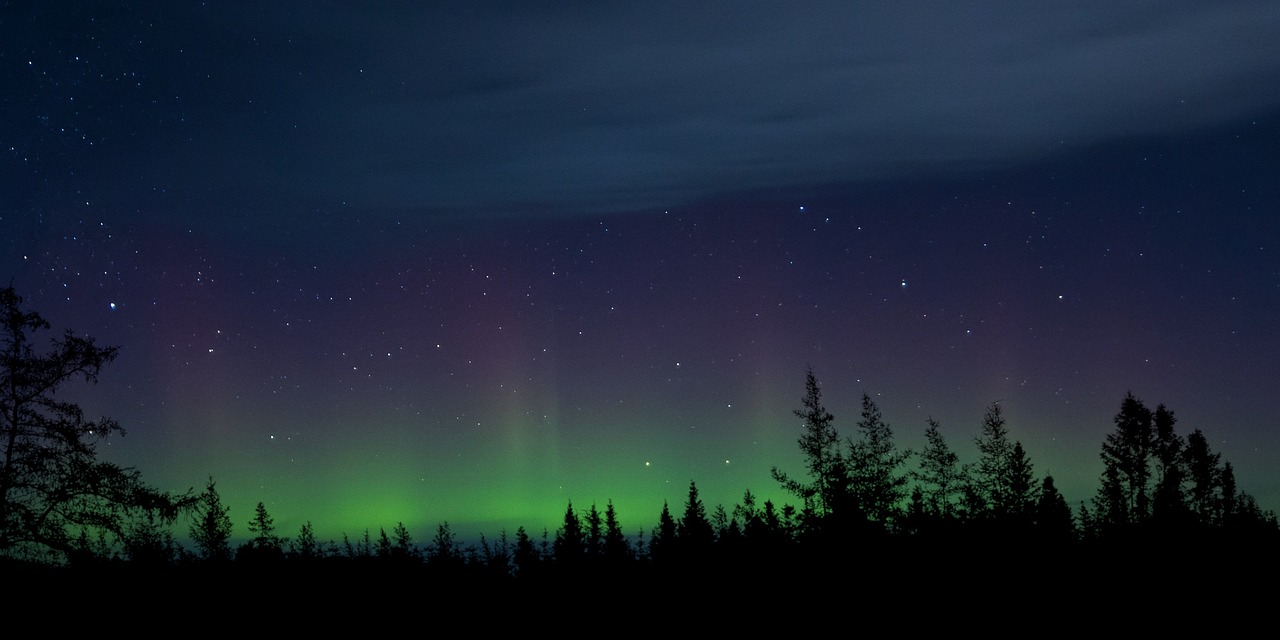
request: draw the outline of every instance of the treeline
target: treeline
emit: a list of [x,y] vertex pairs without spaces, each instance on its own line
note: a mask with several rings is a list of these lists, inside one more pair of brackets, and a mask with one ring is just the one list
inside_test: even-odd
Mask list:
[[794,478],[775,467],[772,475],[802,503],[801,536],[853,527],[904,536],[931,536],[967,531],[1018,540],[1064,543],[1116,542],[1134,536],[1156,536],[1175,539],[1219,530],[1237,534],[1263,534],[1277,530],[1276,514],[1262,511],[1252,496],[1238,489],[1231,464],[1212,451],[1199,428],[1184,438],[1175,431],[1174,413],[1162,404],[1152,411],[1131,393],[1122,400],[1113,431],[1106,436],[1100,453],[1105,468],[1097,494],[1072,511],[1049,475],[1037,477],[1031,460],[1020,441],[1012,440],[999,402],[988,406],[976,443],[980,459],[963,466],[944,438],[936,420],[928,420],[925,448],[917,454],[897,448],[891,429],[872,400],[864,394],[855,437],[842,440],[832,425],[834,417],[823,407],[819,385],[810,370],[802,409],[795,412],[805,423],[799,445],[806,463],[805,478]]
[[189,511],[190,550],[177,543],[163,520],[137,521],[118,545],[83,532],[71,557],[85,563],[109,558],[153,565],[362,568],[369,570],[419,570],[456,579],[539,581],[586,575],[631,577],[694,573],[792,575],[809,567],[856,567],[861,571],[965,569],[996,571],[1025,561],[1091,562],[1140,547],[1154,559],[1158,550],[1227,545],[1236,552],[1274,559],[1280,547],[1277,519],[1236,486],[1232,465],[1213,452],[1199,429],[1184,437],[1176,433],[1174,413],[1162,405],[1151,411],[1131,393],[1124,398],[1100,452],[1104,470],[1096,496],[1072,510],[1049,475],[1040,477],[1020,441],[1013,440],[998,402],[987,407],[976,442],[979,459],[963,465],[931,418],[927,423],[925,448],[917,453],[901,449],[875,403],[864,395],[854,437],[842,438],[823,404],[820,385],[809,371],[801,410],[794,412],[804,423],[798,442],[806,468],[795,476],[776,468],[772,474],[798,505],[761,502],[747,489],[738,505],[706,507],[692,481],[681,508],[663,507],[655,525],[628,536],[612,503],[581,508],[569,503],[557,530],[531,534],[522,528],[466,545],[443,523],[422,543],[403,524],[334,541],[318,541],[309,521],[292,538],[281,535],[262,502],[246,526],[252,539],[232,549],[233,524],[211,478]]
[[[31,565],[108,569],[269,570],[302,575],[395,571],[448,577],[445,582],[528,583],[592,577],[698,585],[710,576],[744,585],[837,573],[864,576],[859,588],[908,587],[905,576],[981,576],[994,581],[1029,564],[1071,572],[1120,566],[1146,579],[1159,575],[1184,577],[1247,558],[1252,565],[1275,568],[1280,536],[1277,519],[1237,486],[1232,465],[1212,449],[1199,429],[1180,436],[1173,412],[1162,405],[1151,410],[1130,393],[1123,400],[1100,450],[1104,468],[1096,495],[1072,509],[1048,476],[1039,477],[1023,444],[1011,438],[999,402],[987,407],[976,442],[979,459],[962,465],[934,420],[927,422],[925,447],[917,453],[900,448],[875,403],[865,395],[853,436],[841,437],[811,370],[797,415],[804,423],[798,442],[804,465],[800,470],[773,469],[772,476],[797,504],[760,501],[748,490],[737,505],[706,508],[692,480],[681,509],[664,506],[654,525],[627,536],[613,505],[568,506],[557,530],[503,532],[463,544],[445,522],[424,542],[402,525],[332,541],[318,541],[309,522],[291,537],[278,530],[262,502],[246,525],[251,539],[232,549],[233,524],[211,478],[200,494],[166,494],[143,484],[138,472],[96,459],[96,444],[122,431],[113,420],[87,420],[79,407],[54,395],[60,385],[78,378],[92,381],[117,352],[68,332],[41,353],[32,337],[50,326],[40,315],[24,310],[12,287],[0,290],[0,556],[8,570]],[[172,529],[185,521],[191,548],[177,542]]]

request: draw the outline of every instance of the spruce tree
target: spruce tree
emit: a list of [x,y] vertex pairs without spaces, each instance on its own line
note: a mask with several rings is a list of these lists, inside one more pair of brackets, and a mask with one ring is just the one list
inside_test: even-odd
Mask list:
[[680,547],[690,553],[695,555],[707,552],[714,541],[714,532],[707,515],[705,507],[698,495],[698,491],[695,482],[691,481],[683,515],[677,526],[677,537],[680,542]]
[[1153,455],[1155,459],[1155,486],[1152,498],[1152,519],[1174,526],[1182,525],[1188,518],[1190,513],[1186,503],[1184,484],[1187,473],[1184,459],[1185,441],[1173,430],[1176,420],[1173,413],[1162,404],[1157,407],[1153,415],[1153,423],[1155,434],[1153,445]]
[[669,562],[676,553],[677,542],[677,528],[674,520],[670,513],[668,504],[665,500],[659,519],[659,526],[651,533],[648,546],[650,559],[656,562]]
[[604,552],[604,519],[593,502],[585,517],[584,548],[586,558],[591,562],[596,562],[600,560]]
[[962,493],[964,481],[957,454],[952,451],[945,441],[940,431],[939,423],[930,417],[927,422],[926,437],[926,446],[920,455],[919,470],[914,474],[920,486],[923,513],[931,518],[950,519],[956,515],[956,500]]
[[803,421],[803,432],[798,441],[811,482],[805,482],[791,477],[776,467],[772,468],[772,477],[788,491],[802,500],[807,514],[818,519],[825,517],[839,499],[838,494],[846,491],[847,475],[844,470],[844,460],[839,449],[839,435],[832,425],[834,417],[823,405],[821,389],[811,368],[806,372],[806,393],[802,401],[803,408],[793,413]]
[[230,539],[233,525],[229,515],[229,508],[222,505],[214,480],[210,477],[206,485],[205,491],[197,497],[193,520],[189,530],[192,540],[204,560],[214,562],[222,562],[230,559]]
[[314,560],[320,556],[320,546],[315,538],[314,529],[311,522],[307,520],[300,528],[298,535],[291,545],[292,553],[295,558],[302,560]]
[[907,475],[901,472],[901,468],[912,455],[910,451],[897,449],[890,426],[884,421],[877,405],[865,393],[862,398],[862,414],[857,426],[860,439],[850,442],[848,465],[853,495],[856,503],[870,520],[885,526],[892,526],[900,511],[907,492]]
[[427,566],[434,570],[448,573],[457,572],[464,566],[465,560],[463,549],[460,548],[458,541],[448,522],[444,521],[438,525],[436,534],[427,548]]
[[614,505],[610,499],[607,504],[604,516],[604,534],[603,551],[606,562],[617,564],[631,560],[635,557],[631,546],[620,526]]
[[247,527],[249,532],[254,536],[250,544],[256,552],[271,554],[282,554],[283,539],[276,535],[273,519],[269,514],[262,501],[256,505],[254,518],[249,521]]
[[1076,533],[1072,512],[1065,499],[1056,487],[1052,476],[1046,475],[1042,482],[1035,511],[1035,527],[1041,539],[1051,544],[1063,544],[1075,541]]
[[964,468],[968,477],[965,489],[965,503],[969,518],[991,522],[1000,527],[1013,527],[1025,532],[1033,517],[1038,488],[1034,481],[1033,466],[1020,441],[1012,441],[999,402],[990,404],[984,415],[981,432],[976,442],[980,455],[976,465]]
[[1103,525],[1115,527],[1141,523],[1148,520],[1151,512],[1150,497],[1151,461],[1155,436],[1151,413],[1132,393],[1128,393],[1122,402],[1120,410],[1114,418],[1115,430],[1108,434],[1103,444],[1101,455],[1104,465],[1104,485],[1099,496],[1104,500],[1118,500],[1117,504],[1106,504],[1105,513],[1109,514]]
[[1000,404],[997,402],[990,404],[984,415],[980,434],[975,441],[979,454],[979,459],[969,475],[971,484],[966,494],[967,506],[971,515],[999,519],[1006,513],[1011,502],[1010,487],[1010,466],[1014,450]]
[[1207,439],[1200,430],[1196,429],[1188,436],[1183,456],[1190,483],[1189,492],[1190,507],[1202,524],[1216,524],[1220,521],[1221,509],[1220,486],[1220,455],[1211,451]]
[[514,555],[513,559],[517,576],[526,579],[536,576],[541,567],[542,561],[542,555],[537,547],[522,525],[517,528]]
[[556,563],[563,568],[574,568],[580,566],[584,557],[586,542],[581,520],[576,514],[570,500],[563,520],[563,524],[557,531],[553,546]]
[[1008,517],[1022,525],[1028,525],[1033,518],[1038,492],[1034,482],[1033,466],[1019,441],[1015,441],[1009,464],[1009,502],[1007,508]]

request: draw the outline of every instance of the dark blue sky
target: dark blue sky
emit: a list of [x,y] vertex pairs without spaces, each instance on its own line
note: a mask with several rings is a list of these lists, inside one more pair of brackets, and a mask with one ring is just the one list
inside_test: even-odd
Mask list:
[[779,3],[740,2],[630,6],[620,3],[387,3],[366,7],[340,3],[78,3],[50,6],[9,2],[4,10],[6,143],[11,158],[56,189],[74,185],[103,206],[137,207],[143,194],[161,203],[216,211],[286,209],[299,213],[345,206],[413,215],[653,211],[758,189],[799,188],[934,175],[968,175],[1135,137],[1178,135],[1257,117],[1277,107],[1280,10],[1264,2],[1057,3],[1050,8],[1015,2],[986,3],[979,9],[948,3],[809,3],[802,9]]
[[261,499],[290,527],[308,517],[332,532],[409,521],[555,518],[564,501],[618,500],[623,516],[644,527],[695,478],[712,504],[773,490],[769,465],[797,466],[795,420],[806,366],[814,366],[844,433],[852,434],[861,393],[872,393],[905,445],[917,446],[930,415],[967,460],[984,406],[999,399],[1041,474],[1053,473],[1072,504],[1091,497],[1101,465],[1096,454],[1126,391],[1175,409],[1182,433],[1201,427],[1267,509],[1280,507],[1278,460],[1280,269],[1280,8],[1271,2],[985,3],[978,9],[953,3],[670,3],[268,3],[17,3],[0,6],[0,273],[53,322],[125,347],[86,400],[131,430],[111,451],[166,489],[199,485],[212,473],[243,517]]

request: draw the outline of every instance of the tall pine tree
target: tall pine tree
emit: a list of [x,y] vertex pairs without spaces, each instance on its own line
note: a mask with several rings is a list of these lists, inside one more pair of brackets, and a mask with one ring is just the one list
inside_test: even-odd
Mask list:
[[787,491],[802,499],[807,516],[820,520],[825,517],[840,500],[847,487],[847,474],[845,470],[845,461],[839,449],[840,438],[832,423],[835,417],[823,406],[821,390],[813,372],[810,368],[806,374],[806,393],[802,401],[802,409],[794,411],[795,415],[802,419],[804,431],[798,441],[805,463],[810,481],[806,482],[789,476],[776,467],[772,468],[772,475]]
[[190,528],[190,535],[204,560],[214,562],[222,562],[230,559],[230,539],[233,525],[229,515],[229,507],[224,506],[216,489],[214,480],[210,476],[205,491],[197,497],[197,503]]
[[714,540],[714,532],[703,503],[699,497],[695,482],[691,481],[683,515],[677,526],[677,536],[680,542],[680,547],[690,555],[696,557],[708,552]]
[[1098,515],[1104,518],[1099,524],[1105,529],[1146,522],[1151,512],[1150,496],[1151,464],[1155,434],[1151,413],[1132,393],[1128,393],[1122,402],[1120,410],[1114,418],[1115,430],[1108,434],[1103,444],[1101,455],[1104,465],[1103,485],[1099,491]]
[[1020,442],[1010,440],[1008,428],[1000,404],[996,402],[990,405],[984,415],[980,436],[975,440],[980,456],[976,466],[967,469],[969,483],[965,491],[966,508],[972,518],[1008,525],[1023,526],[1029,524],[1035,505],[1037,489],[1034,483],[1032,465]]
[[851,442],[848,463],[853,492],[856,502],[870,520],[887,527],[892,527],[901,510],[903,501],[907,494],[907,475],[901,472],[901,468],[912,455],[910,451],[897,449],[891,428],[883,419],[877,405],[864,393],[862,400],[862,415],[857,427],[860,438]]
[[1174,430],[1176,420],[1172,411],[1162,404],[1157,407],[1153,415],[1154,438],[1153,445],[1153,453],[1155,465],[1155,486],[1152,498],[1152,519],[1162,523],[1166,523],[1170,526],[1179,526],[1189,520],[1190,512],[1187,506],[1184,486],[1186,475],[1186,470],[1184,458],[1185,442]]
[[964,477],[958,461],[958,455],[952,451],[941,434],[939,423],[930,417],[927,422],[926,434],[926,446],[920,455],[919,468],[914,475],[919,484],[923,514],[931,518],[950,519],[956,515],[956,500],[962,493]]

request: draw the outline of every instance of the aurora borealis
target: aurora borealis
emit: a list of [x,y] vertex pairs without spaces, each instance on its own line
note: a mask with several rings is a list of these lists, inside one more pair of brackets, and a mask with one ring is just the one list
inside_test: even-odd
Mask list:
[[799,470],[797,409],[812,365],[841,433],[852,436],[863,392],[874,398],[903,446],[920,448],[930,415],[966,463],[985,406],[997,399],[1040,475],[1051,473],[1073,506],[1093,495],[1101,468],[1097,451],[1125,392],[1175,410],[1180,434],[1200,427],[1264,509],[1279,509],[1280,195],[1280,9],[1268,3],[1083,3],[1046,7],[812,3],[803,9],[761,3],[619,6],[389,3],[367,8],[334,3],[78,3],[56,8],[22,2],[1,8],[0,273],[50,322],[122,348],[97,385],[66,388],[65,397],[119,421],[129,434],[102,447],[104,457],[137,467],[153,486],[181,491],[215,477],[239,532],[261,500],[287,535],[308,519],[326,540],[403,522],[422,540],[443,519],[463,533],[553,529],[566,504],[614,503],[628,531],[653,526],[664,499],[678,505],[693,479],[707,504],[733,506],[744,490],[785,501],[768,469]]

